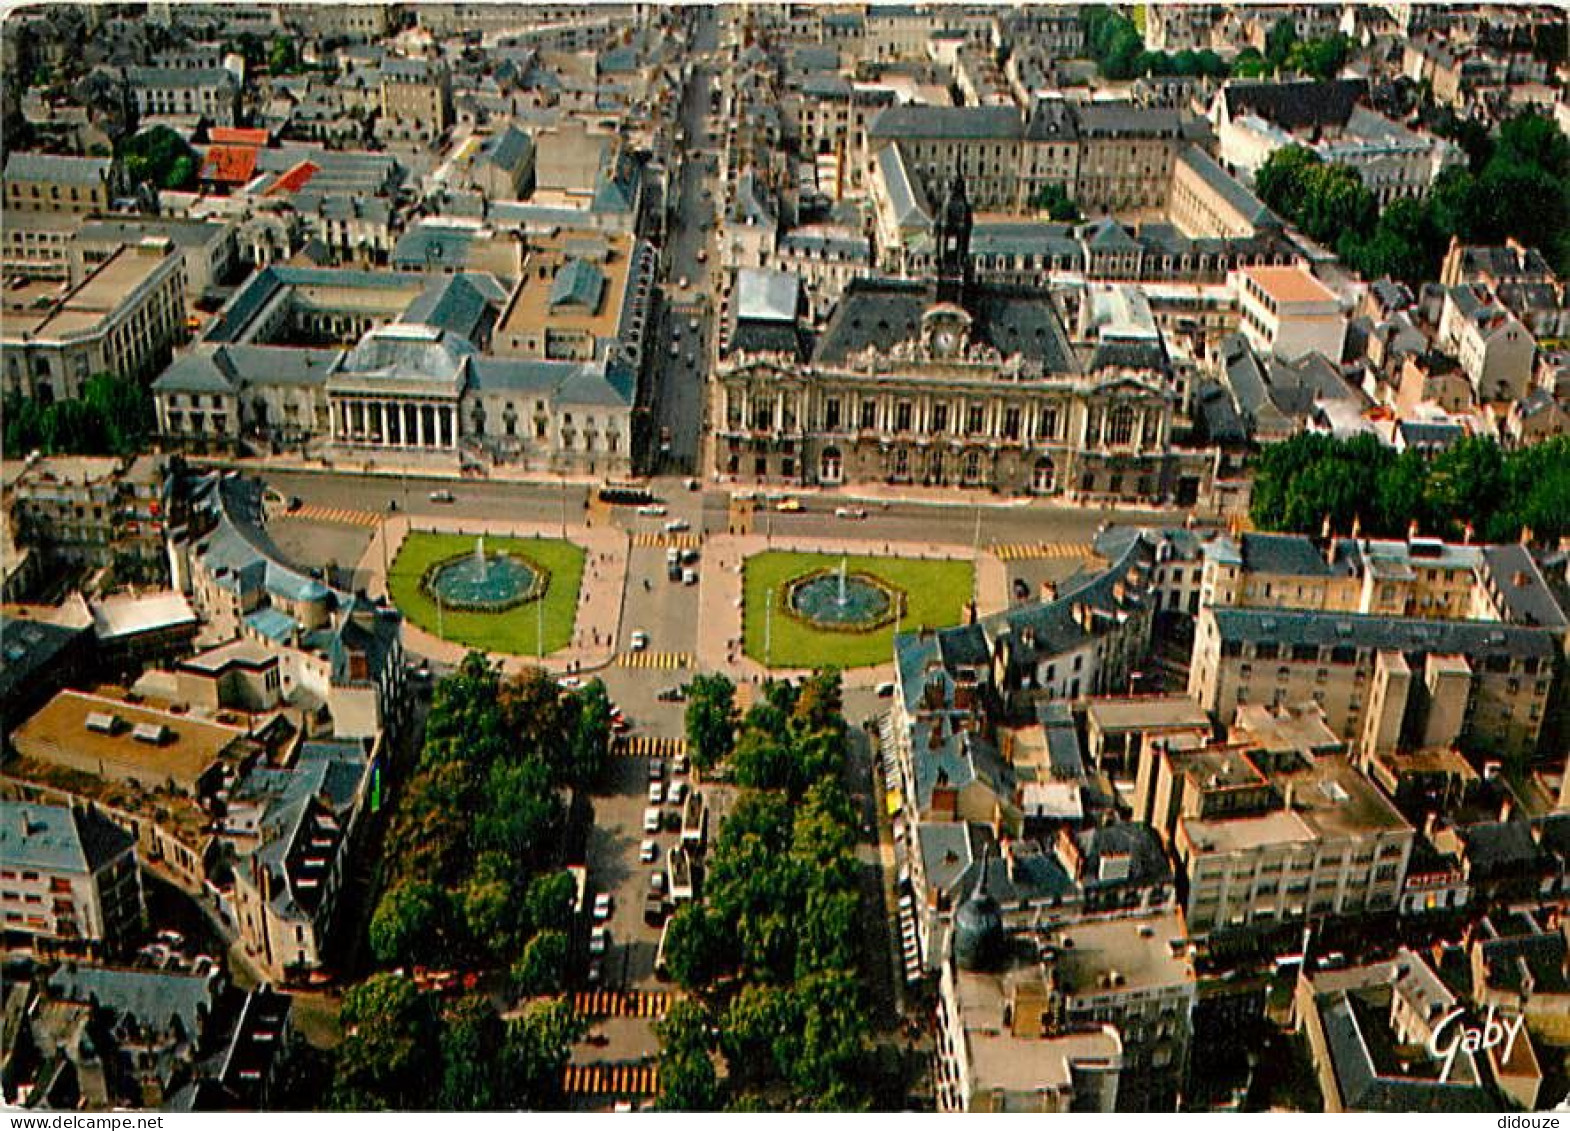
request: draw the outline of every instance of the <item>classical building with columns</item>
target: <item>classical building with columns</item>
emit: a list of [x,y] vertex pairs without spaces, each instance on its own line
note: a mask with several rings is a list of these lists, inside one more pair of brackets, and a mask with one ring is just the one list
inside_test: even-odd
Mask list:
[[[385,273],[269,270],[282,277],[236,295],[200,346],[179,358],[153,385],[159,430],[165,441],[192,449],[231,449],[243,439],[258,439],[345,457],[405,453],[472,461],[517,463],[535,470],[625,474],[631,467],[631,420],[637,377],[622,342],[607,339],[593,357],[570,359],[496,357],[487,351],[510,294],[487,274],[462,274],[434,279]],[[300,343],[350,339],[327,346]]]
[[950,188],[935,230],[937,277],[931,282],[882,279],[855,279],[819,334],[799,337],[752,335],[738,325],[737,343],[759,342],[760,349],[737,348],[721,363],[713,390],[713,471],[740,482],[812,485],[900,484],[965,487],[1017,494],[1155,502],[1168,499],[1192,501],[1210,488],[1214,454],[1173,450],[1171,435],[1176,395],[1164,346],[1151,326],[1134,333],[1117,322],[1087,327],[1088,340],[1072,344],[1051,294],[1041,289],[979,285],[970,276],[971,213],[962,181]]

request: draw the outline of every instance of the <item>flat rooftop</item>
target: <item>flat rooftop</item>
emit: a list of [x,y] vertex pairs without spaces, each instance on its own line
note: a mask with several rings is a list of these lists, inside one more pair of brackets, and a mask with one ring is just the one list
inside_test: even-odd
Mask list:
[[1243,274],[1253,280],[1262,291],[1278,303],[1337,303],[1335,294],[1305,269],[1299,267],[1271,266],[1260,266],[1244,269]]
[[1131,733],[1172,729],[1210,729],[1208,714],[1189,696],[1137,696],[1120,698],[1098,698],[1087,702],[1086,714],[1092,725],[1105,734]]
[[34,338],[53,339],[86,333],[96,328],[157,270],[173,252],[161,253],[145,247],[125,246],[115,253],[73,290],[64,289],[60,284],[35,279],[5,291],[4,311],[0,318],[3,334],[9,338],[27,334]]
[[[60,693],[12,733],[12,742],[22,755],[36,761],[94,774],[101,778],[137,782],[153,788],[171,782],[191,791],[206,771],[233,745],[246,737],[245,729],[70,690]],[[137,738],[138,727],[160,732],[162,741],[155,743]],[[111,733],[88,725],[91,717],[97,723],[112,717],[117,721]]]
[[1056,1036],[1016,1035],[1015,1028],[1003,1020],[1013,986],[1030,980],[1040,984],[1041,1000],[1045,1000],[1044,976],[1039,965],[1031,964],[1000,974],[955,970],[955,988],[970,1057],[972,1082],[977,1093],[997,1088],[1013,1092],[1033,1092],[1042,1088],[1062,1088],[1072,1084],[1071,1065],[1113,1061],[1122,1054],[1121,1042],[1113,1027]]
[[[1083,922],[1052,934],[1051,941],[1056,948],[1056,969],[1060,986],[1072,996],[1094,996],[1113,988],[1123,993],[1195,983],[1195,970],[1187,952],[1187,935],[1181,916],[1173,910],[1162,915]],[[1108,975],[1116,975],[1116,987],[1104,983]]]
[[[552,330],[575,331],[600,339],[614,338],[618,331],[634,248],[632,237],[620,232],[563,232],[532,244],[524,264],[523,279],[497,330],[500,334],[515,335]],[[581,272],[585,286],[572,295],[564,295],[556,284],[564,271]],[[602,278],[600,287],[589,286],[595,272]]]

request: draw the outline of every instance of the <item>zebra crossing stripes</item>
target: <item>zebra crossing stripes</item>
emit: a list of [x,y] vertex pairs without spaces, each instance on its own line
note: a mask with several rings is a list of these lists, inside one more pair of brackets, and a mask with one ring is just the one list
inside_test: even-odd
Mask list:
[[994,544],[989,548],[993,554],[1002,561],[1085,558],[1094,555],[1094,548],[1089,542],[1071,543],[1012,543]]
[[571,1003],[574,1012],[586,1017],[609,1017],[654,1018],[662,1017],[669,1011],[670,995],[662,991],[620,991],[599,990],[574,993]]
[[641,1096],[652,1095],[657,1092],[657,1066],[652,1064],[590,1064],[586,1065],[566,1065],[563,1074],[563,1085],[566,1095],[608,1095]]
[[675,548],[685,550],[699,549],[701,545],[701,535],[692,532],[680,533],[658,533],[640,532],[632,535],[631,542],[634,547],[651,548]]
[[284,517],[313,521],[375,528],[381,523],[381,516],[375,513],[349,508],[337,508],[314,505],[305,505],[287,513]]
[[619,653],[616,662],[617,666],[623,668],[658,669],[667,669],[684,668],[693,666],[693,658],[688,652],[644,652]]
[[667,737],[643,735],[632,735],[616,739],[611,750],[616,756],[672,758],[686,754],[687,746],[686,739],[677,737]]

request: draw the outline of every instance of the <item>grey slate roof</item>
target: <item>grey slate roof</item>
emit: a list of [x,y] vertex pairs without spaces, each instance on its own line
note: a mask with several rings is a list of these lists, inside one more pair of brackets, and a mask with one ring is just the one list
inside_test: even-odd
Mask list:
[[435,279],[399,316],[399,322],[429,325],[471,341],[477,341],[487,327],[495,321],[500,303],[506,299],[493,278],[485,275],[463,274]]
[[1457,653],[1468,656],[1503,655],[1525,658],[1550,659],[1556,652],[1555,636],[1549,630],[1490,622],[1421,620],[1347,613],[1236,608],[1214,608],[1212,612],[1222,641],[1264,642],[1329,646],[1352,644],[1372,650],[1393,649],[1411,653]]
[[96,186],[108,179],[112,162],[106,158],[83,158],[28,152],[15,152],[8,157],[4,170],[4,179],[8,181],[46,182],[89,187]]
[[201,1037],[217,998],[218,984],[216,976],[161,972],[65,964],[47,980],[50,991],[67,1000],[79,1002],[94,1001],[117,1016],[131,1019],[148,1031],[161,1033],[177,1021],[185,1036],[194,1041]]
[[1011,140],[1023,137],[1023,123],[1019,109],[1003,106],[946,107],[909,104],[886,108],[868,127],[868,138],[877,141],[896,141],[904,139]]
[[0,858],[7,866],[61,873],[86,873],[96,870],[134,846],[135,839],[98,813],[45,804],[0,801]]
[[574,258],[559,270],[552,282],[549,293],[549,306],[553,309],[564,306],[580,307],[592,313],[598,310],[606,285],[605,273],[596,265],[584,259]]
[[1257,226],[1280,226],[1280,221],[1257,196],[1229,173],[1204,150],[1198,146],[1189,146],[1178,156],[1178,161],[1192,169],[1204,182],[1213,191],[1231,207]]
[[1271,122],[1290,132],[1328,126],[1345,126],[1356,103],[1367,98],[1369,84],[1363,79],[1336,79],[1327,81],[1267,82],[1230,82],[1222,89],[1229,118],[1252,114]]
[[801,284],[797,275],[785,271],[742,268],[737,275],[737,292],[736,307],[738,320],[794,323],[799,309]]
[[897,225],[901,229],[931,229],[933,222],[933,210],[924,189],[918,180],[910,175],[903,153],[897,143],[879,149],[876,159]]
[[[1088,891],[1100,886],[1127,883],[1149,885],[1169,883],[1173,880],[1172,866],[1155,831],[1148,825],[1141,822],[1118,822],[1080,831],[1075,838],[1083,861],[1080,882]],[[1101,881],[1099,875],[1102,858],[1110,855],[1128,856],[1130,860],[1127,878],[1116,881]]]
[[533,149],[533,143],[530,136],[510,124],[506,129],[490,137],[481,148],[480,156],[483,161],[507,170],[510,170],[526,160]]
[[0,615],[0,705],[9,703],[12,697],[25,688],[66,648],[86,631],[86,626],[73,628],[67,626]]
[[1555,597],[1542,571],[1528,549],[1517,543],[1483,546],[1482,553],[1486,569],[1494,583],[1495,591],[1505,607],[1509,618],[1518,622],[1560,630],[1570,626],[1570,619]]

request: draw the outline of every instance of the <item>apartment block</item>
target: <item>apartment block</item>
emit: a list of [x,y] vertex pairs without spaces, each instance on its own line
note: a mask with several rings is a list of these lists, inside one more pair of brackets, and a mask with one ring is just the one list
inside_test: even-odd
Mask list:
[[119,951],[141,928],[145,913],[133,837],[90,808],[0,800],[0,906],[6,940],[20,940],[42,949],[95,954]]
[[1336,296],[1304,267],[1248,267],[1236,273],[1236,286],[1240,307],[1241,329],[1255,349],[1265,355],[1271,355],[1293,362],[1310,353],[1319,353],[1333,363],[1340,363],[1347,324]]

